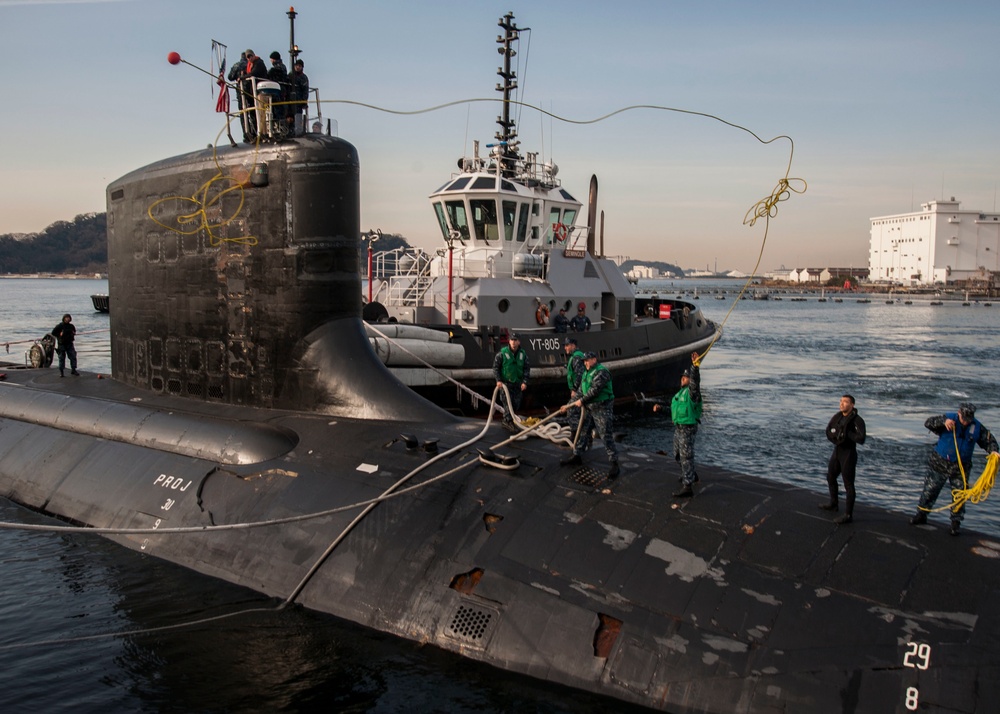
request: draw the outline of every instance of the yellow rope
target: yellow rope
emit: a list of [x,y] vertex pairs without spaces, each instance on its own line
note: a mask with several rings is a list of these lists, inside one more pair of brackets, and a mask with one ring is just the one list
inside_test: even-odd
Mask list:
[[[259,135],[255,144],[251,169],[243,176],[235,176],[225,171],[219,162],[217,147],[219,140],[228,127],[233,114],[227,115],[226,125],[220,130],[212,147],[213,154],[212,159],[218,172],[201,185],[192,196],[169,196],[156,200],[148,207],[147,212],[150,219],[165,229],[183,235],[193,235],[204,229],[211,247],[216,247],[225,242],[254,246],[259,242],[255,236],[220,237],[216,232],[234,221],[240,216],[246,201],[245,187],[250,181],[250,173],[255,165],[260,146]],[[230,216],[221,216],[221,201],[225,195],[238,191],[239,202]],[[166,223],[154,216],[154,209],[164,204],[163,212],[169,214]],[[209,211],[219,214],[214,220],[209,217]],[[239,114],[250,111],[244,108]]]
[[[183,235],[189,235],[205,229],[213,247],[225,241],[241,242],[252,246],[258,242],[254,237],[236,238],[219,238],[212,230],[226,225],[238,216],[244,205],[243,182],[228,175],[219,167],[219,173],[201,186],[192,197],[172,196],[155,201],[148,209],[149,217],[160,226]],[[794,154],[794,141],[787,134],[765,139],[746,127],[713,114],[674,107],[647,104],[627,106],[595,118],[580,120],[561,116],[537,106],[514,100],[507,100],[508,104],[535,110],[546,116],[568,124],[585,125],[603,122],[619,114],[640,110],[650,110],[698,116],[716,121],[749,134],[762,144],[766,145],[785,138],[790,142],[789,156],[785,174],[769,195],[754,204],[746,213],[743,224],[753,227],[758,218],[765,218],[765,230],[757,260],[749,276],[720,325],[724,327],[736,305],[752,282],[760,266],[768,234],[770,218],[777,216],[777,204],[789,199],[792,193],[803,194],[807,189],[806,180],[798,178],[789,178]],[[410,111],[400,111],[352,100],[325,100],[320,103],[351,105],[397,115],[409,116],[427,113],[463,104],[504,102],[496,98],[470,98]],[[213,224],[208,219],[207,210],[221,200],[229,191],[239,191],[240,201],[232,216],[226,217]],[[177,225],[169,225],[158,220],[153,214],[153,209],[165,201],[194,206],[193,212],[174,216],[171,220]],[[209,198],[209,190],[216,181],[228,181],[232,183],[215,196]],[[700,356],[699,361],[707,355],[721,334],[720,329]],[[237,113],[227,114],[226,129],[231,120]],[[213,146],[213,153],[223,132],[220,131]],[[297,104],[301,102],[275,102],[274,105]],[[255,151],[259,149],[260,138],[258,134]]]
[[978,504],[987,498],[995,483],[1000,461],[1000,454],[993,452],[988,455],[985,467],[982,473],[971,488],[967,485],[963,471],[963,482],[967,487],[963,489],[952,489],[953,502],[949,507],[956,512],[966,503]]
[[[952,502],[947,505],[933,509],[918,507],[921,512],[940,512],[948,509],[956,513],[967,503],[977,504],[986,500],[995,483],[1000,463],[1000,454],[992,451],[988,456],[982,473],[970,489],[960,455],[958,459],[959,468],[963,481],[963,489],[951,489]],[[958,449],[956,429],[952,429],[953,439],[955,441],[956,455],[959,453]]]

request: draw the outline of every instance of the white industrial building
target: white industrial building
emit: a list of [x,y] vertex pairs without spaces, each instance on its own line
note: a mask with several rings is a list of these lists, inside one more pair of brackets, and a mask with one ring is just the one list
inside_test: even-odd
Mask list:
[[660,277],[660,270],[655,266],[635,265],[626,275],[627,278],[636,280],[641,279],[656,279]]
[[922,204],[919,212],[871,218],[869,279],[874,282],[908,285],[946,283],[981,278],[985,273],[1000,271],[1000,214],[960,209],[960,203],[953,197],[949,200],[936,200]]

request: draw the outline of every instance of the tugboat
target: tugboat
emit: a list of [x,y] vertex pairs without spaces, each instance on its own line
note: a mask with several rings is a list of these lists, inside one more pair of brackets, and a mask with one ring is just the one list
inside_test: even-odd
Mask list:
[[[449,414],[397,381],[372,352],[361,321],[360,161],[356,148],[340,137],[311,133],[250,145],[193,151],[140,168],[107,186],[112,377],[61,379],[50,370],[12,369],[0,383],[0,495],[78,530],[272,597],[276,608],[298,605],[506,670],[675,714],[772,714],[779,712],[996,711],[1000,696],[1000,545],[971,532],[944,540],[931,524],[913,529],[901,514],[872,508],[846,529],[816,515],[817,493],[722,469],[702,468],[695,498],[671,500],[670,487],[680,470],[672,458],[623,446],[616,480],[588,453],[580,466],[562,465],[566,446]],[[258,181],[240,181],[237,171],[250,163]]]
[[[692,301],[653,296],[638,297],[618,265],[604,254],[603,215],[598,229],[597,178],[591,178],[585,225],[578,224],[583,205],[558,179],[558,167],[533,153],[521,154],[515,121],[511,114],[518,79],[511,65],[520,31],[510,12],[497,23],[504,33],[497,38],[504,63],[499,68],[502,109],[495,138],[483,156],[476,141],[472,156],[458,160],[459,171],[429,196],[444,243],[433,255],[418,249],[398,249],[370,255],[370,277],[364,315],[375,350],[397,378],[440,406],[466,414],[479,412],[493,390],[492,360],[513,332],[518,334],[531,364],[531,385],[521,406],[526,413],[562,404],[566,397],[563,343],[566,319],[585,315],[590,329],[576,333],[581,351],[594,351],[613,374],[617,401],[629,401],[639,395],[673,394],[693,351],[702,351],[716,338],[717,328]],[[390,323],[406,326],[400,331],[384,332]],[[457,387],[458,383],[481,395],[481,399]]]
[[108,294],[93,294],[90,296],[95,311],[102,313],[110,313],[110,304]]

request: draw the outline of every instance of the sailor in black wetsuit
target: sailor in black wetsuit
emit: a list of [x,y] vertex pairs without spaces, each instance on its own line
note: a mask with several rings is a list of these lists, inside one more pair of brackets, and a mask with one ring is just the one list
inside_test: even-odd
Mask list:
[[821,510],[835,511],[839,510],[839,492],[838,476],[842,476],[844,482],[846,497],[846,508],[844,514],[834,520],[839,524],[852,523],[856,492],[854,487],[857,461],[857,445],[864,443],[866,436],[866,428],[864,420],[858,414],[853,396],[846,394],[840,398],[840,409],[831,419],[826,430],[826,436],[835,446],[829,461],[827,479],[830,496],[830,502],[818,505]]
[[71,374],[75,376],[79,376],[77,369],[77,355],[74,344],[76,329],[72,322],[71,314],[65,314],[60,323],[50,332],[58,340],[58,349],[57,347],[59,369],[61,378],[65,376],[64,372],[65,366],[66,356],[69,356],[71,368]]

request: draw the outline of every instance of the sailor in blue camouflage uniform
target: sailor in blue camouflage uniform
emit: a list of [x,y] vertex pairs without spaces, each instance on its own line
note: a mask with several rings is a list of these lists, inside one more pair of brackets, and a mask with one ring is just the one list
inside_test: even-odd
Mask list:
[[[952,490],[962,490],[971,487],[974,478],[971,472],[973,453],[977,444],[989,454],[1000,451],[996,440],[988,428],[975,418],[976,406],[970,403],[961,403],[957,412],[931,417],[926,420],[924,427],[938,435],[938,442],[930,453],[923,491],[920,498],[918,512],[909,520],[912,525],[927,523],[927,514],[932,508],[946,481],[950,481]],[[958,536],[964,515],[965,503],[956,511],[951,511],[951,535]],[[963,469],[968,483],[963,483]]]
[[[673,446],[675,458],[680,463],[682,488],[672,495],[678,498],[693,497],[693,483],[698,481],[694,460],[695,456],[694,452],[695,440],[702,413],[703,404],[700,389],[700,355],[695,351],[691,356],[692,366],[683,371],[679,390],[674,396],[671,403],[671,416],[674,426]],[[653,411],[661,411],[661,405],[656,404]]]
[[228,74],[228,79],[230,83],[236,83],[236,93],[238,108],[242,111],[244,104],[243,94],[239,89],[239,81],[243,76],[246,70],[247,62],[246,52],[241,52],[241,58],[233,64]]
[[500,405],[504,407],[503,425],[510,430],[514,430],[513,414],[520,408],[523,393],[527,388],[527,384],[530,373],[530,367],[525,351],[520,348],[520,340],[517,334],[511,333],[508,338],[508,345],[504,347],[496,354],[493,364],[493,374],[497,386],[506,385],[510,396],[510,403],[508,404],[503,389],[500,393]]
[[576,401],[561,407],[560,411],[564,412],[573,406],[585,409],[585,415],[580,437],[576,444],[573,454],[560,462],[564,465],[576,465],[582,463],[582,454],[590,448],[592,441],[592,431],[596,430],[603,439],[610,464],[608,479],[616,479],[620,472],[616,446],[613,435],[613,410],[614,396],[611,375],[607,367],[599,363],[596,353],[590,351],[584,355],[585,372],[580,385],[580,396]]

